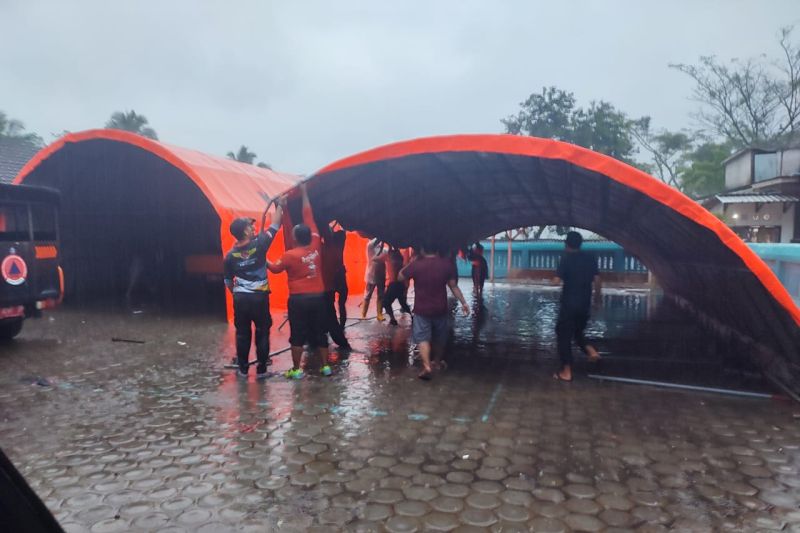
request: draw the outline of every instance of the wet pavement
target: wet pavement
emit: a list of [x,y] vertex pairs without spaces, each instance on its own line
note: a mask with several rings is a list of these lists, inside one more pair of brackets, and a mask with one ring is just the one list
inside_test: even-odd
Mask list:
[[[748,367],[667,306],[638,291],[611,291],[589,328],[607,359],[599,370],[580,363],[575,383],[560,383],[551,379],[556,293],[551,289],[497,285],[487,287],[486,310],[477,317],[457,317],[447,370],[422,383],[410,363],[407,316],[398,327],[358,321],[346,330],[356,351],[338,361],[333,378],[319,377],[311,360],[305,380],[287,381],[277,374],[264,381],[242,380],[221,366],[232,357],[232,329],[212,318],[185,318],[62,309],[27,325],[16,342],[0,346],[0,444],[67,531],[587,531],[800,531],[800,407],[787,401],[743,398],[611,383],[585,377],[588,372],[674,379],[770,391]],[[288,327],[276,331],[283,317],[274,315],[273,350],[285,347]],[[285,352],[270,367],[276,374],[290,366]],[[112,343],[111,338],[145,341]]]

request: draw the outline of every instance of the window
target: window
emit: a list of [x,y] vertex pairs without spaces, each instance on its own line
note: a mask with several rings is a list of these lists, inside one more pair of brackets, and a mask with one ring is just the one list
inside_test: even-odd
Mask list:
[[777,153],[767,153],[765,154],[756,154],[754,157],[754,182],[759,182],[771,179],[777,177],[779,174],[778,164],[779,162]]
[[55,210],[52,206],[43,204],[32,204],[31,209],[33,225],[34,241],[55,241],[57,236],[56,227],[56,214]]
[[28,212],[27,205],[19,204],[0,204],[0,241],[29,241]]

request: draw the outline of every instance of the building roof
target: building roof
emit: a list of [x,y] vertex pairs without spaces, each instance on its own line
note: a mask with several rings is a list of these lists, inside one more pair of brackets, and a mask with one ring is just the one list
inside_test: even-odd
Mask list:
[[793,136],[786,139],[769,143],[758,145],[753,145],[742,148],[736,151],[723,160],[721,164],[724,165],[746,153],[753,153],[758,154],[779,152],[783,151],[800,149],[800,136]]
[[40,147],[26,139],[18,138],[0,137],[0,183],[10,183],[17,174],[34,155],[39,151]]
[[730,194],[720,194],[713,197],[723,204],[767,203],[791,203],[800,201],[800,197],[784,194],[771,194],[767,193],[761,194],[746,192],[748,193]]

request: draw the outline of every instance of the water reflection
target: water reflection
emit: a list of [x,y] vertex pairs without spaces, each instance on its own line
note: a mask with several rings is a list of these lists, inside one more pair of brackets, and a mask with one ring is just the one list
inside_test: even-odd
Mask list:
[[[737,345],[736,341],[719,338],[662,295],[639,289],[608,289],[592,310],[592,316],[587,328],[587,337],[600,351],[604,358],[603,367],[590,370],[627,376],[708,384],[764,388],[757,371],[747,356],[745,347]],[[489,284],[483,302],[473,302],[473,315],[468,318],[456,317],[450,358],[469,360],[504,359],[550,364],[556,357],[555,323],[558,313],[560,291],[557,287],[503,284]]]
[[[243,434],[284,421],[273,437],[298,431],[296,420],[306,420],[320,408],[328,413],[336,429],[347,438],[354,438],[392,411],[397,406],[381,403],[388,393],[413,386],[415,372],[408,369],[414,364],[415,350],[410,338],[411,318],[403,315],[399,327],[373,321],[361,322],[347,329],[347,334],[356,350],[351,353],[331,352],[339,356],[334,378],[327,380],[317,375],[317,363],[314,359],[306,369],[307,377],[299,382],[291,382],[277,376],[266,383],[237,380],[232,372],[223,379],[219,392],[220,417],[228,426],[227,436],[235,442]],[[756,390],[768,389],[742,351],[728,341],[719,340],[667,299],[643,290],[606,290],[592,314],[586,335],[604,356],[601,365],[589,365],[579,356],[575,368],[580,374],[595,373],[617,376]],[[473,375],[479,381],[489,367],[501,372],[506,364],[530,364],[549,373],[556,361],[555,323],[558,313],[559,288],[544,286],[488,284],[482,302],[473,298],[471,316],[455,315],[446,357],[451,369],[464,375]]]

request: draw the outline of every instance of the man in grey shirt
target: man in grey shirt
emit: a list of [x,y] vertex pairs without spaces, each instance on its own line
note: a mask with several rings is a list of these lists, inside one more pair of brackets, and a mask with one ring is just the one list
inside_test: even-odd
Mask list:
[[[254,226],[255,220],[250,218],[236,218],[230,225],[230,232],[238,240],[224,258],[224,283],[233,296],[234,323],[236,331],[236,351],[239,376],[246,377],[249,369],[249,355],[252,338],[251,322],[255,327],[255,341],[257,360],[257,378],[267,377],[267,366],[269,362],[269,334],[272,323],[269,305],[269,295],[270,291],[266,263],[266,254],[281,224],[283,212],[281,205],[277,205],[269,227],[256,236]],[[262,230],[269,204],[262,215]]]

